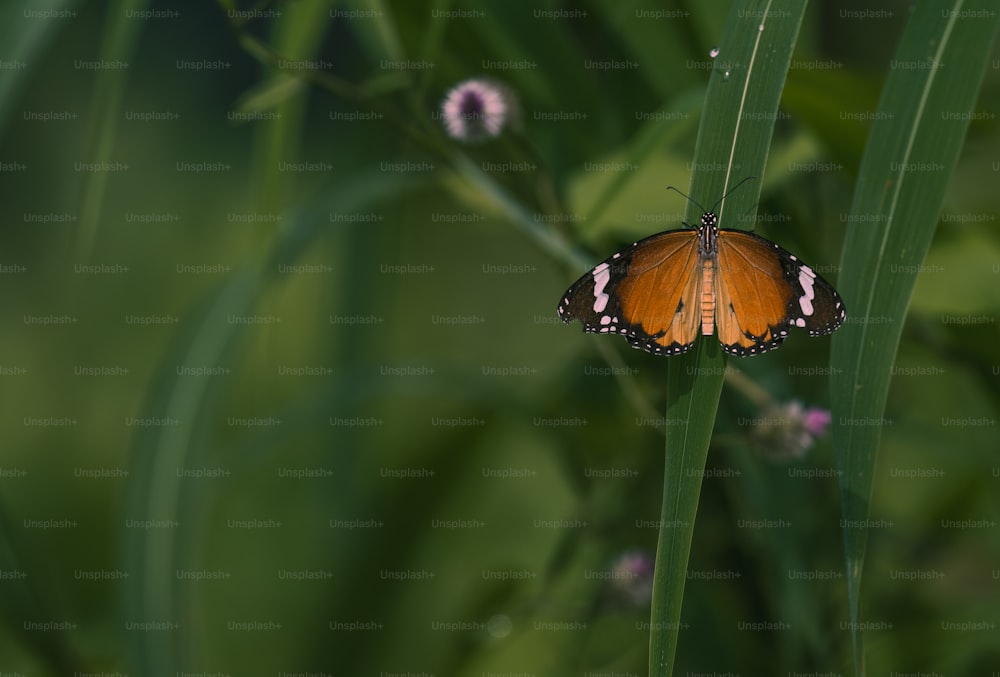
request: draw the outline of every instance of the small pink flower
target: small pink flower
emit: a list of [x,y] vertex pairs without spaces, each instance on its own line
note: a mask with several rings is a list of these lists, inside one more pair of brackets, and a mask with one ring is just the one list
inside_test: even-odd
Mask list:
[[816,408],[810,408],[805,411],[804,421],[803,422],[806,429],[815,439],[825,434],[827,428],[832,420],[832,416],[830,412],[824,409]]
[[771,406],[764,411],[762,416],[756,419],[753,433],[765,452],[772,460],[785,461],[801,458],[813,445],[818,438],[824,435],[832,419],[830,412],[819,408],[805,409],[801,403],[793,400],[784,404]]
[[512,122],[516,114],[516,102],[514,96],[506,86],[488,79],[471,79],[460,83],[449,91],[442,105],[442,113],[446,130],[450,136],[460,141],[477,142],[498,136],[505,127]]
[[631,605],[640,606],[650,603],[652,594],[654,565],[654,559],[647,553],[642,551],[634,550],[625,552],[614,561],[611,567],[611,588],[620,597]]

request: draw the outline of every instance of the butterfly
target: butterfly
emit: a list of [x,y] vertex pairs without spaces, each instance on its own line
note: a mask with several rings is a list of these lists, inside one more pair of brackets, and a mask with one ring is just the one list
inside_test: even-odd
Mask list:
[[846,312],[842,299],[832,285],[794,255],[773,242],[751,232],[719,228],[714,208],[701,214],[700,226],[662,232],[637,241],[599,264],[570,286],[558,306],[558,313],[565,324],[579,319],[585,332],[623,335],[632,347],[659,355],[675,355],[691,350],[699,333],[708,336],[716,334],[724,352],[743,357],[760,354],[779,347],[793,327],[803,328],[812,336],[827,335],[842,325]]

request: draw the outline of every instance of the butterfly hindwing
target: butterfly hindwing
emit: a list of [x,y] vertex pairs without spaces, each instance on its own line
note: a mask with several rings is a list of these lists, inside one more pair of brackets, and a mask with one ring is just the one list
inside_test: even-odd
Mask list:
[[559,316],[567,323],[575,319],[580,320],[586,332],[622,334],[632,346],[656,354],[678,354],[689,350],[697,337],[701,322],[699,311],[699,293],[701,275],[695,231],[677,230],[657,234],[636,242],[603,262],[577,280],[568,290],[558,307]]

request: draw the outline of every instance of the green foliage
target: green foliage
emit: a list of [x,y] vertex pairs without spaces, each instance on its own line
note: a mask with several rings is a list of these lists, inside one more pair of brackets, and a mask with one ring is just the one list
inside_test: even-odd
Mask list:
[[844,281],[840,289],[852,311],[852,320],[833,341],[832,360],[838,368],[831,381],[836,422],[833,430],[839,468],[850,616],[856,673],[865,673],[860,590],[880,434],[887,421],[883,416],[896,355],[912,291],[935,232],[948,181],[956,164],[971,119],[1000,17],[989,3],[958,2],[945,7],[924,2],[909,18],[879,102],[876,121],[860,167],[842,259]]
[[[793,10],[787,3],[779,16],[770,14],[771,1],[745,4],[731,14],[718,47],[717,63],[706,97],[694,160],[692,195],[726,196],[716,209],[721,222],[738,221],[731,215],[749,213],[757,202],[759,183],[740,194],[738,181],[762,175],[785,76],[806,3],[799,3]],[[687,564],[710,442],[726,364],[717,345],[702,340],[696,353],[671,361],[668,370],[666,421],[675,422],[666,427],[666,453],[663,507],[652,606],[650,662],[652,675],[672,675],[682,615],[682,603],[688,568]],[[688,211],[688,223],[695,223],[704,208],[692,203]]]
[[[172,16],[147,3],[24,2],[0,7],[4,69],[0,69],[1,269],[0,384],[0,673],[482,674],[890,673],[982,674],[1000,658],[985,624],[996,623],[998,540],[990,536],[996,484],[998,198],[996,16],[980,2],[856,12],[828,4],[603,2],[567,3],[330,2],[193,3]],[[793,334],[779,352],[725,361],[713,340],[678,358],[657,358],[558,322],[554,307],[571,280],[626,242],[697,219],[701,210],[665,187],[675,185],[707,208],[748,175],[720,208],[723,228],[753,228],[805,259],[842,291],[849,320],[830,340]],[[442,99],[460,81],[485,76],[506,86],[519,100],[520,116],[499,138],[468,145],[444,133]],[[802,409],[832,409],[834,436],[790,445],[787,417]],[[939,172],[900,171],[893,162],[938,162]],[[938,70],[895,68],[892,60],[942,63]],[[865,416],[894,422],[876,429],[849,424]],[[100,60],[129,62],[119,70],[78,65]],[[877,227],[855,220],[860,213],[883,216]]]

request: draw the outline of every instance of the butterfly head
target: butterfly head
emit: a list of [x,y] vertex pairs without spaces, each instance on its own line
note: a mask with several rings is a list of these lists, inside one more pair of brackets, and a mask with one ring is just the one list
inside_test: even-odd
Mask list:
[[703,257],[711,257],[715,255],[717,248],[717,242],[719,231],[717,224],[717,216],[712,212],[706,212],[702,214],[700,222],[701,224],[697,231],[699,255]]

